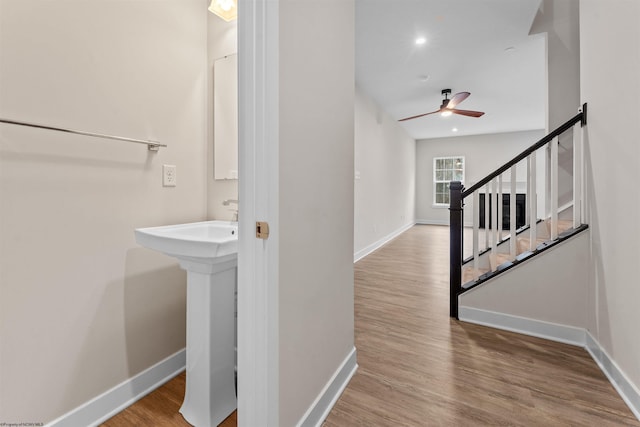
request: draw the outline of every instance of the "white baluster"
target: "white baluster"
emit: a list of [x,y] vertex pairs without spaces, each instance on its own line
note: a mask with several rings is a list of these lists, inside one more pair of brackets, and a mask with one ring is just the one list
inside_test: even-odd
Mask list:
[[516,169],[516,165],[511,167],[511,178],[510,199],[510,203],[509,207],[510,211],[509,215],[510,231],[510,255],[511,259],[515,259],[517,253],[516,246],[516,182],[517,174]]
[[551,185],[551,181],[550,177],[551,171],[551,151],[550,146],[548,143],[547,146],[542,149],[544,153],[545,165],[545,179],[544,204],[545,202],[544,209],[541,211],[544,212],[544,218],[550,217],[551,213],[551,190],[550,192]]
[[529,203],[530,233],[530,246],[529,248],[532,252],[537,246],[537,203],[536,180],[536,153],[534,152],[528,156],[529,162],[528,175],[529,198],[527,202]]
[[479,189],[473,192],[473,242],[474,274],[474,278],[477,278],[479,270],[479,210],[480,212],[479,203]]
[[582,127],[579,121],[573,128],[573,210],[573,227],[576,228],[580,226],[582,222],[582,211],[583,207],[582,190],[583,185],[582,178],[583,165],[582,162]]
[[530,161],[529,157],[527,157],[526,162],[526,182],[525,197],[527,209],[526,207],[525,212],[525,225],[531,225],[530,216],[530,208],[529,208],[531,201],[530,186],[530,182],[529,182],[531,174],[531,170]]
[[556,240],[558,236],[558,152],[559,138],[555,137],[551,142],[550,177],[550,182],[551,186],[550,191],[550,226],[551,240]]
[[485,187],[485,203],[484,207],[485,213],[485,249],[488,249],[490,246],[490,235],[491,225],[489,220],[490,216],[490,210],[489,203],[491,191],[490,190],[490,183],[487,183]]
[[492,225],[492,238],[491,253],[495,256],[497,248],[498,238],[498,203],[497,193],[498,195],[497,186],[497,179],[495,178],[491,181],[492,187],[491,207]]
[[581,129],[581,142],[582,150],[581,154],[582,176],[581,175],[582,188],[581,201],[582,199],[581,210],[581,222],[584,224],[588,224],[590,220],[589,215],[589,199],[588,195],[587,188],[588,183],[586,179],[586,165],[585,161],[586,151],[585,145],[588,141],[586,138],[586,128],[584,125]]
[[498,194],[497,198],[498,216],[497,233],[498,231],[498,240],[500,243],[503,239],[503,195],[502,197],[503,192],[502,188],[503,178],[501,173],[498,177]]

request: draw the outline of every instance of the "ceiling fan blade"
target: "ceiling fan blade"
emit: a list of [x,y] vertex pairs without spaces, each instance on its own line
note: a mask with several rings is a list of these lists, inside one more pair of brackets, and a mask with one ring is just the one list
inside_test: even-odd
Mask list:
[[454,95],[449,101],[446,107],[449,109],[453,109],[457,105],[466,99],[471,94],[468,92],[459,92]]
[[421,117],[426,116],[432,114],[438,113],[442,110],[439,110],[435,111],[427,113],[409,117],[397,120],[400,121],[405,121]]
[[467,110],[453,109],[451,111],[456,114],[472,117],[480,117],[486,113],[483,112]]

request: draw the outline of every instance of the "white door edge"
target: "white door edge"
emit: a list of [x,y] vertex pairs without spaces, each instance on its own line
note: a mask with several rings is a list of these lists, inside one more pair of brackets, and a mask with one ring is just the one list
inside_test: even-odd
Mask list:
[[[260,425],[277,427],[279,423],[278,314],[278,101],[279,86],[278,65],[278,0],[240,0],[238,25],[239,77],[239,201],[238,312],[238,427],[247,427]],[[268,221],[271,233],[267,241],[255,238],[255,221]]]

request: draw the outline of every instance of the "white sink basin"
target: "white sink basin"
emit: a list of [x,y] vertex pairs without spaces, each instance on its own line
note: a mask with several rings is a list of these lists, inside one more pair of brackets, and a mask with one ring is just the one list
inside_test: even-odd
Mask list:
[[206,260],[237,254],[238,240],[238,227],[237,222],[221,221],[207,221],[201,222],[154,227],[135,229],[136,241],[143,246],[166,254],[174,257]]

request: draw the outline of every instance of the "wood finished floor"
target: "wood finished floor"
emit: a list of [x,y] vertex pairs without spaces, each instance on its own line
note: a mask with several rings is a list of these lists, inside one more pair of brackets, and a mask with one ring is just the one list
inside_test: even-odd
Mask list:
[[[142,426],[167,427],[180,426],[189,427],[192,425],[185,421],[179,411],[181,405],[184,397],[186,376],[184,372],[173,379],[105,422],[100,426],[107,427],[121,427]],[[228,418],[224,420],[220,427],[237,427],[236,410]]]
[[[484,327],[457,322],[448,318],[448,228],[437,226],[416,226],[355,265],[355,336],[359,369],[324,423],[324,427],[371,426],[640,426],[638,422],[584,349]],[[188,426],[178,412],[184,392],[184,373],[105,423],[107,427],[134,426]],[[226,427],[237,426],[235,412],[222,425]]]
[[581,348],[451,320],[448,316],[448,228],[440,226],[416,226],[355,265],[355,339],[359,369],[324,423],[324,427],[369,426],[640,426],[630,411],[585,350]]

